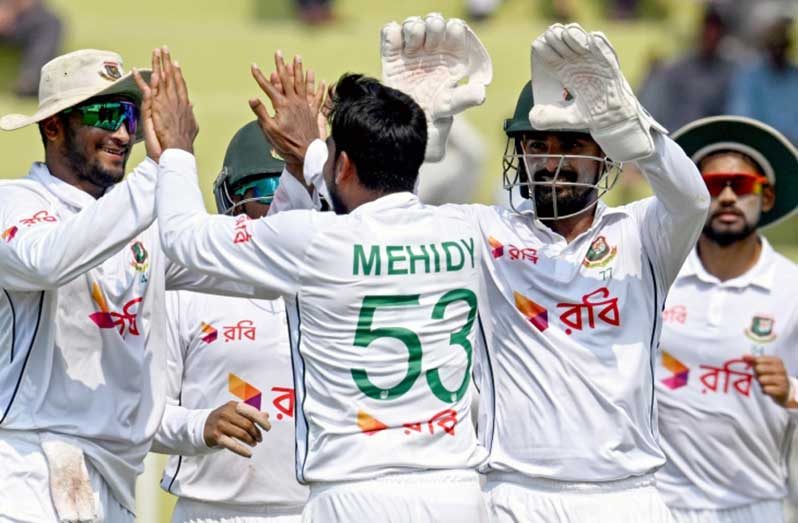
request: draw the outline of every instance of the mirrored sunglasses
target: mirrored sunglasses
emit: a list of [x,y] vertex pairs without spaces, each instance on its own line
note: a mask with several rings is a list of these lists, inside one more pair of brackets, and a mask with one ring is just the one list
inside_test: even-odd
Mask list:
[[111,101],[113,102],[94,103],[82,105],[65,110],[64,113],[76,112],[81,114],[82,124],[114,132],[118,130],[121,125],[125,123],[129,134],[136,135],[139,113],[138,107],[134,103],[126,101]]
[[705,173],[702,176],[711,196],[716,197],[720,195],[726,187],[730,187],[734,193],[738,196],[761,193],[763,184],[767,183],[767,178],[758,174],[742,173]]
[[270,204],[272,201],[279,184],[279,176],[272,176],[270,177],[264,177],[255,179],[234,188],[233,193],[237,196],[243,197],[245,193],[251,189],[253,190],[253,195],[252,197],[260,200],[264,203]]

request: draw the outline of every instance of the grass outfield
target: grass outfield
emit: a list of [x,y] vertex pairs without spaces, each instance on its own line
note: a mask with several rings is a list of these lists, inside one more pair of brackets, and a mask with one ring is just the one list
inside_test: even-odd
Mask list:
[[[236,0],[225,2],[206,0],[140,0],[118,9],[85,0],[50,0],[68,22],[67,50],[90,47],[115,50],[121,53],[127,65],[147,66],[152,47],[167,43],[185,71],[201,130],[195,147],[207,204],[213,204],[209,188],[220,167],[226,145],[237,128],[252,118],[246,99],[259,93],[249,74],[249,64],[257,61],[264,69],[270,66],[274,49],[281,48],[288,55],[301,52],[305,63],[329,81],[348,71],[379,75],[378,37],[382,23],[436,10],[447,16],[463,16],[463,0],[405,0],[401,2],[370,0],[335,0],[339,23],[326,29],[307,29],[293,20],[288,0]],[[520,87],[529,77],[529,44],[548,24],[538,13],[545,1],[507,0],[498,15],[488,23],[474,27],[492,55],[495,75],[485,104],[468,112],[468,118],[482,133],[488,145],[488,162],[480,184],[479,200],[490,202],[501,176],[501,155],[505,144],[501,121],[511,113]],[[631,84],[639,84],[652,54],[670,55],[690,43],[696,11],[695,3],[682,0],[669,0],[671,17],[628,24],[601,21],[594,0],[574,0],[578,20],[589,29],[602,29],[616,46]],[[24,130],[0,135],[0,149],[3,159],[0,178],[15,178],[25,174],[31,162],[43,158],[40,139],[35,126]],[[35,111],[35,102],[22,102],[7,93],[16,58],[5,49],[0,54],[0,113]],[[785,244],[798,245],[795,220],[773,232],[782,250],[798,260],[798,247],[781,247]],[[165,495],[155,507],[142,507],[140,521],[150,522],[150,508],[166,522],[170,503]],[[143,147],[135,148],[130,165],[143,159]],[[151,487],[154,475],[146,476]]]

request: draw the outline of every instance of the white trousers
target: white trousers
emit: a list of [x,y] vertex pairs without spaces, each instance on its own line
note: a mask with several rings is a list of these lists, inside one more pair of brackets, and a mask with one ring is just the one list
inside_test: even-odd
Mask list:
[[[0,429],[0,523],[55,523],[59,521],[50,495],[49,472],[46,459],[40,444],[39,435],[34,432],[7,430]],[[113,498],[106,483],[87,459],[86,463],[92,488],[100,509],[100,517],[96,522],[121,523],[134,523],[135,516]]]
[[369,522],[392,523],[489,523],[488,515],[480,489],[478,475],[473,471],[458,470],[393,474],[370,480],[311,485],[309,500],[303,512],[303,523],[365,523]]
[[302,508],[280,508],[268,505],[250,506],[200,501],[186,498],[179,498],[172,515],[172,523],[302,523]]
[[487,474],[484,490],[492,522],[497,523],[674,523],[670,513],[657,490],[652,476],[605,483],[571,483],[529,478],[519,474],[501,473]]
[[670,508],[676,523],[784,523],[784,509],[782,500],[768,500],[734,508],[718,510],[713,510],[699,509],[701,510]]

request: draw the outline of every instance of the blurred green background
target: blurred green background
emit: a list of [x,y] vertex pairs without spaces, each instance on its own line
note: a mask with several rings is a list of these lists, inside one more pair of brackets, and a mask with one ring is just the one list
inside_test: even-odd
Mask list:
[[[209,0],[142,0],[127,4],[103,4],[86,0],[50,0],[50,4],[62,15],[67,25],[64,51],[86,48],[112,49],[123,55],[126,67],[148,65],[152,48],[167,43],[184,70],[201,129],[195,148],[207,205],[212,206],[210,186],[220,167],[226,146],[236,129],[253,118],[246,101],[260,94],[249,74],[249,66],[254,61],[266,69],[271,67],[274,49],[282,49],[286,55],[302,54],[304,63],[329,83],[348,70],[379,76],[379,31],[382,23],[439,10],[447,17],[466,15],[463,0],[404,0],[400,2],[368,0],[336,0],[335,9],[336,22],[328,26],[308,28],[295,20],[292,1],[284,0],[236,0],[225,2]],[[529,44],[548,24],[549,0],[507,0],[495,17],[484,23],[472,25],[493,56],[494,76],[485,105],[468,111],[467,117],[480,132],[487,143],[488,159],[479,186],[478,201],[491,202],[501,184],[501,158],[505,143],[501,121],[512,112],[519,88],[530,78]],[[648,17],[633,21],[612,21],[602,18],[602,1],[572,0],[576,20],[591,30],[604,30],[618,51],[624,71],[633,87],[641,82],[654,55],[668,57],[693,44],[700,3],[690,0],[646,0]],[[0,149],[3,161],[0,178],[23,177],[33,160],[42,160],[43,153],[37,129],[33,127],[0,135]],[[161,462],[157,458],[148,462],[148,473],[140,479],[140,521],[167,521],[173,502],[169,496],[156,494]],[[0,47],[0,115],[11,112],[34,113],[37,103],[14,98],[10,91],[19,57],[9,48]],[[798,260],[798,219],[794,218],[766,232],[778,249]],[[135,148],[129,166],[143,159],[143,145]],[[622,200],[629,191],[616,191],[611,200]]]

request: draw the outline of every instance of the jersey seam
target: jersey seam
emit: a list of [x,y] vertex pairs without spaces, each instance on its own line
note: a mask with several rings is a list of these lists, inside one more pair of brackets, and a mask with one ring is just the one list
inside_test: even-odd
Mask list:
[[[169,484],[167,488],[167,492],[172,493],[171,489],[176,479],[182,464],[182,460],[183,456],[179,454],[178,459],[178,463],[174,473]],[[178,398],[178,406],[182,406],[182,389]]]
[[22,367],[13,392],[2,418],[0,418],[0,425],[4,422],[12,406],[18,392],[32,350],[35,343],[41,321],[45,291],[41,291],[36,325],[32,336],[30,345],[24,359]]
[[481,316],[478,312],[477,316],[477,320],[482,340],[483,351],[485,355],[485,359],[488,365],[488,371],[491,387],[491,395],[492,407],[490,439],[488,443],[487,450],[489,454],[492,452],[492,446],[494,438],[496,426],[496,395],[494,375],[492,361],[489,353],[487,340],[481,318]]
[[303,390],[302,409],[302,415],[304,420],[305,430],[305,450],[301,469],[302,475],[302,480],[305,481],[305,470],[309,452],[309,426],[306,415],[305,407],[305,403],[307,399],[306,378],[306,365],[301,353],[301,319],[299,295],[297,293],[296,297],[295,306],[297,318],[297,339],[296,352],[302,362],[302,386]]
[[650,427],[653,432],[654,415],[655,391],[654,362],[656,355],[655,339],[659,317],[659,301],[656,276],[652,262],[648,256],[646,257],[651,274],[654,294],[653,319],[652,330],[650,340],[650,354],[649,361],[651,380],[650,409]]
[[10,355],[10,359],[9,364],[13,363],[14,359],[14,351],[16,344],[16,315],[14,305],[10,295],[6,289],[3,289],[10,306],[12,317],[12,339]]

